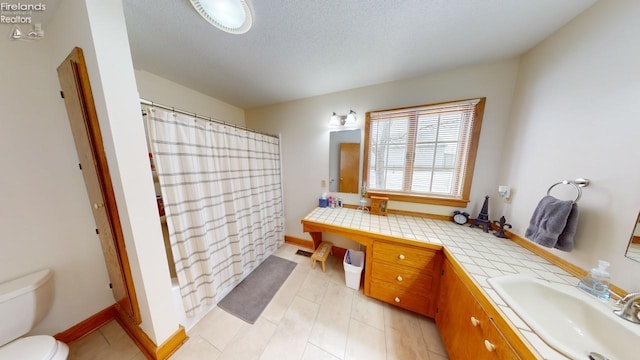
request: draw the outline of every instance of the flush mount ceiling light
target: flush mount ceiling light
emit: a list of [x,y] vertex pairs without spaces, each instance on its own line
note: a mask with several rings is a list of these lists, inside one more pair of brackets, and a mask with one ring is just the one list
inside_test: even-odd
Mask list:
[[210,23],[221,30],[233,34],[242,34],[248,32],[252,25],[252,13],[248,3],[244,0],[190,0],[192,5],[200,15]]

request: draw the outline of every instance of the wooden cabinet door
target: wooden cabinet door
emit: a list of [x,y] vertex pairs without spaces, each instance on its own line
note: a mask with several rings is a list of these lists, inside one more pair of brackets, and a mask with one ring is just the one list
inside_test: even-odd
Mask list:
[[[485,315],[485,324],[487,325],[481,328],[483,336],[483,343],[485,346],[485,351],[489,359],[512,360],[516,360],[520,359],[508,342],[496,327],[492,319],[491,319]],[[489,353],[486,342],[493,346],[493,350]]]
[[443,276],[441,280],[440,295],[438,302],[438,308],[436,316],[436,323],[441,337],[451,359],[500,360],[514,360],[519,358],[508,342],[499,331],[481,306],[476,300],[465,284],[458,276],[449,262],[445,261],[443,268]]
[[443,273],[441,281],[440,294],[436,316],[436,324],[450,359],[480,359],[480,353],[478,344],[482,343],[482,334],[471,323],[471,317],[475,310],[476,304],[463,282],[459,279],[447,260],[443,266]]
[[75,48],[57,69],[63,97],[76,147],[84,180],[96,226],[96,232],[100,241],[109,277],[111,287],[117,307],[138,324],[141,320],[131,273],[110,175],[88,76],[82,50]]

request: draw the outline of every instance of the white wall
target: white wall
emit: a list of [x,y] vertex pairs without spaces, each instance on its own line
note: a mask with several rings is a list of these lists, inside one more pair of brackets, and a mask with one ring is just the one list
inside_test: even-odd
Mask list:
[[[329,179],[329,135],[328,120],[333,111],[343,115],[352,109],[358,114],[359,127],[363,128],[364,115],[368,111],[477,97],[487,97],[486,106],[471,194],[471,202],[467,210],[474,215],[479,211],[485,195],[497,196],[497,178],[500,165],[501,151],[507,127],[518,66],[518,59],[512,59],[447,71],[423,77],[366,87],[269,106],[245,110],[247,127],[271,133],[282,133],[283,168],[286,235],[308,239],[309,235],[302,232],[300,220],[317,205],[320,194],[328,188],[321,188],[321,181]],[[390,202],[389,207],[399,209],[450,215],[454,208],[394,202]],[[341,195],[346,203],[357,204],[358,196]],[[336,245],[351,247],[356,245],[339,238]]]
[[143,123],[141,117],[139,101],[129,46],[123,10],[121,2],[106,2],[98,0],[86,0],[95,48],[98,72],[94,78],[98,91],[94,92],[98,114],[101,120],[101,128],[105,137],[105,149],[108,159],[128,254],[131,260],[131,266],[142,317],[141,327],[157,345],[161,344],[178,329],[177,315],[172,298],[170,277],[167,263],[149,162]]
[[[531,51],[522,58],[513,109],[512,124],[508,134],[509,141],[503,153],[507,154],[499,182],[514,186],[512,203],[507,210],[507,217],[514,226],[514,232],[523,235],[535,206],[550,185],[558,181],[583,177],[591,179],[591,185],[583,190],[583,197],[579,202],[580,216],[575,249],[569,253],[552,250],[555,254],[585,269],[593,267],[598,259],[610,260],[613,282],[629,291],[640,290],[639,264],[623,256],[635,223],[640,205],[640,167],[638,167],[640,123],[640,111],[637,103],[640,98],[640,48],[637,44],[640,37],[637,16],[640,12],[640,1],[600,1]],[[561,194],[569,198],[573,195]]]
[[78,168],[78,160],[63,101],[60,97],[56,68],[75,46],[83,47],[104,140],[143,320],[141,327],[158,345],[179,328],[171,295],[171,286],[155,202],[142,122],[133,120],[141,117],[121,2],[82,1],[62,0],[51,24],[45,26],[46,38],[38,42],[11,42],[7,39],[0,41],[3,57],[1,94],[4,114],[2,118],[3,129],[0,133],[2,199],[0,225],[3,232],[0,256],[0,282],[46,267],[54,269],[55,293],[53,309],[33,333],[53,334],[66,329],[114,303],[103,258],[82,176]]
[[242,126],[245,126],[245,119],[244,110],[171,81],[143,70],[135,70],[135,76],[139,93],[141,98],[178,109],[194,113],[226,122]]
[[[63,101],[60,96],[56,69],[61,59],[53,57],[54,31],[45,26],[46,38],[37,42],[10,41],[7,36],[0,37],[0,51],[3,55],[0,70],[0,101],[2,105],[0,120],[0,228],[0,282],[14,278],[47,267],[53,269],[55,293],[53,307],[41,324],[34,329],[33,334],[54,334],[64,330],[114,303],[113,295],[108,287],[109,281],[81,172]],[[82,27],[86,12],[82,4],[74,4],[74,13],[80,13],[76,23]],[[9,25],[1,25],[2,33],[10,29]]]

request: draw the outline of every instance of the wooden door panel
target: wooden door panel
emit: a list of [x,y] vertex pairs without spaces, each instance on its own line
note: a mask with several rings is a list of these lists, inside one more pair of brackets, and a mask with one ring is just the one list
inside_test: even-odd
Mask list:
[[[519,357],[469,290],[466,285],[455,272],[449,262],[445,261],[443,268],[443,276],[441,280],[440,295],[438,302],[438,309],[436,317],[436,324],[450,359],[455,360],[459,359],[464,360],[468,359],[487,360],[517,360]],[[490,342],[495,348],[490,351],[486,348],[485,340]]]
[[359,158],[360,148],[360,143],[340,143],[340,163],[339,186],[339,192],[352,193],[358,193]]
[[96,113],[85,63],[81,49],[75,48],[67,58],[58,68],[58,76],[80,164],[99,239],[105,260],[114,297],[120,308],[136,322],[140,323],[140,316],[130,271],[116,204]]
[[471,316],[476,305],[474,299],[469,297],[467,288],[459,279],[447,261],[443,266],[443,276],[441,280],[440,296],[437,315],[436,313],[436,324],[443,341],[446,346],[448,354],[450,359],[479,359],[481,354],[477,350],[477,345],[482,342],[481,333],[474,328],[471,324]]

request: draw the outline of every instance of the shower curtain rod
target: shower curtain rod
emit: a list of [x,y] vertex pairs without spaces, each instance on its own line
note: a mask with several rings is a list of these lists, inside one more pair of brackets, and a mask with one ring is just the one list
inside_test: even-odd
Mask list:
[[[140,98],[140,102],[142,105],[146,105],[171,111],[177,113],[194,117],[199,119],[234,127],[240,129],[264,135],[280,139],[278,135],[271,134],[259,131],[242,126],[230,123],[220,120],[209,117],[202,116],[192,112],[189,112],[172,107],[160,104],[144,99]],[[144,111],[142,115],[146,115]]]

